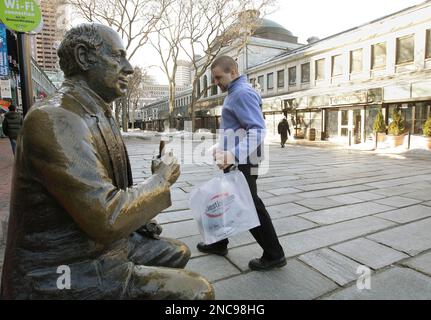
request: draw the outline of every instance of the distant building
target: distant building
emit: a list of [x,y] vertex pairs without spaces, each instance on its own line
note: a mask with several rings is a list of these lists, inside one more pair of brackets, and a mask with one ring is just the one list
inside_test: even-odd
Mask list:
[[31,37],[31,43],[32,55],[42,70],[50,72],[56,72],[60,70],[58,62],[57,48],[67,28],[68,20],[69,22],[67,7],[59,4],[59,1],[55,0],[45,0],[41,2],[41,11],[43,18],[43,27],[41,31]]
[[[431,1],[427,1],[320,40],[311,36],[304,45],[294,43],[295,39],[289,31],[270,21],[263,19],[262,30],[257,32],[258,36],[252,36],[244,49],[237,55],[234,47],[224,49],[220,54],[228,54],[237,59],[240,73],[246,74],[250,82],[263,97],[262,110],[265,118],[268,137],[277,138],[277,124],[285,115],[289,120],[295,139],[325,140],[345,145],[351,145],[370,142],[374,138],[373,123],[377,113],[381,110],[387,125],[391,123],[393,110],[402,114],[407,132],[404,138],[404,146],[420,147],[424,145],[422,126],[431,113]],[[200,87],[206,92],[196,105],[196,128],[218,129],[222,105],[225,95],[216,87],[212,85],[211,74],[209,70],[200,80]],[[166,98],[147,106],[147,114],[155,115],[146,123],[154,128],[162,129],[167,117]],[[178,104],[187,110],[190,98],[177,96]],[[260,36],[273,36],[274,39],[267,39]],[[285,41],[279,41],[284,34]]]
[[177,63],[177,69],[176,73],[175,78],[176,85],[182,87],[186,87],[191,85],[191,79],[192,63],[183,60],[179,60]]
[[[143,94],[142,101],[143,105],[146,105],[164,97],[168,97],[169,93],[169,87],[168,85],[156,83],[157,82],[151,77],[147,79],[142,83]],[[177,84],[176,89],[176,93],[178,93],[183,91],[187,89],[187,87],[185,86],[181,86]]]

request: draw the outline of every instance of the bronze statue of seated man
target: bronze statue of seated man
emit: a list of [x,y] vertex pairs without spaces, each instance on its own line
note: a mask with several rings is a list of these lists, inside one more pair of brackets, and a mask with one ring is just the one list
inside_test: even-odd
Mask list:
[[61,87],[54,95],[35,105],[28,112],[18,139],[13,178],[8,233],[2,279],[1,297],[5,299],[214,299],[214,291],[209,282],[197,274],[183,269],[190,258],[190,252],[187,246],[176,240],[157,237],[157,230],[146,227],[157,214],[171,205],[170,187],[180,175],[179,165],[174,157],[168,157],[152,164],[152,175],[143,183],[134,185],[127,151],[116,123],[112,116],[110,104],[127,91],[127,78],[133,71],[119,35],[108,27],[97,24],[84,24],[68,30],[58,50],[60,65],[66,79]]

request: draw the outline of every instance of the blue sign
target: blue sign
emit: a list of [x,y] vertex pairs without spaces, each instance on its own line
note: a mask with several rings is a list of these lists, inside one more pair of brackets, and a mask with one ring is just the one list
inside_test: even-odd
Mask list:
[[4,24],[0,23],[0,76],[8,76],[9,74],[9,64],[8,60],[7,43],[6,28]]

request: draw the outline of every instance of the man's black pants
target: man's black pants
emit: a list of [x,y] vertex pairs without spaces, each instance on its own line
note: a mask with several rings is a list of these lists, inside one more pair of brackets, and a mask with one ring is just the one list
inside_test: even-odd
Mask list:
[[[263,250],[263,258],[269,260],[279,259],[284,257],[284,251],[280,244],[269,214],[266,209],[264,204],[257,194],[257,186],[256,182],[258,175],[251,175],[252,165],[239,165],[238,168],[244,175],[250,188],[251,193],[261,225],[250,230],[251,233]],[[212,244],[212,246],[226,247],[229,242],[227,238]],[[253,168],[257,170],[257,167]]]

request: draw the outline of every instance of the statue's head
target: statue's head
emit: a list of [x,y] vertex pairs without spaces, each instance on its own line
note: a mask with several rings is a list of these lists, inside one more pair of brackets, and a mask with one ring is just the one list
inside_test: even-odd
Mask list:
[[106,26],[99,24],[90,24],[82,24],[69,30],[66,34],[58,49],[58,55],[60,59],[60,66],[66,77],[70,79],[76,77],[85,80],[90,88],[94,91],[108,103],[125,94],[127,89],[128,75],[133,74],[133,69],[126,57],[126,52],[121,39],[117,33],[112,29]]

